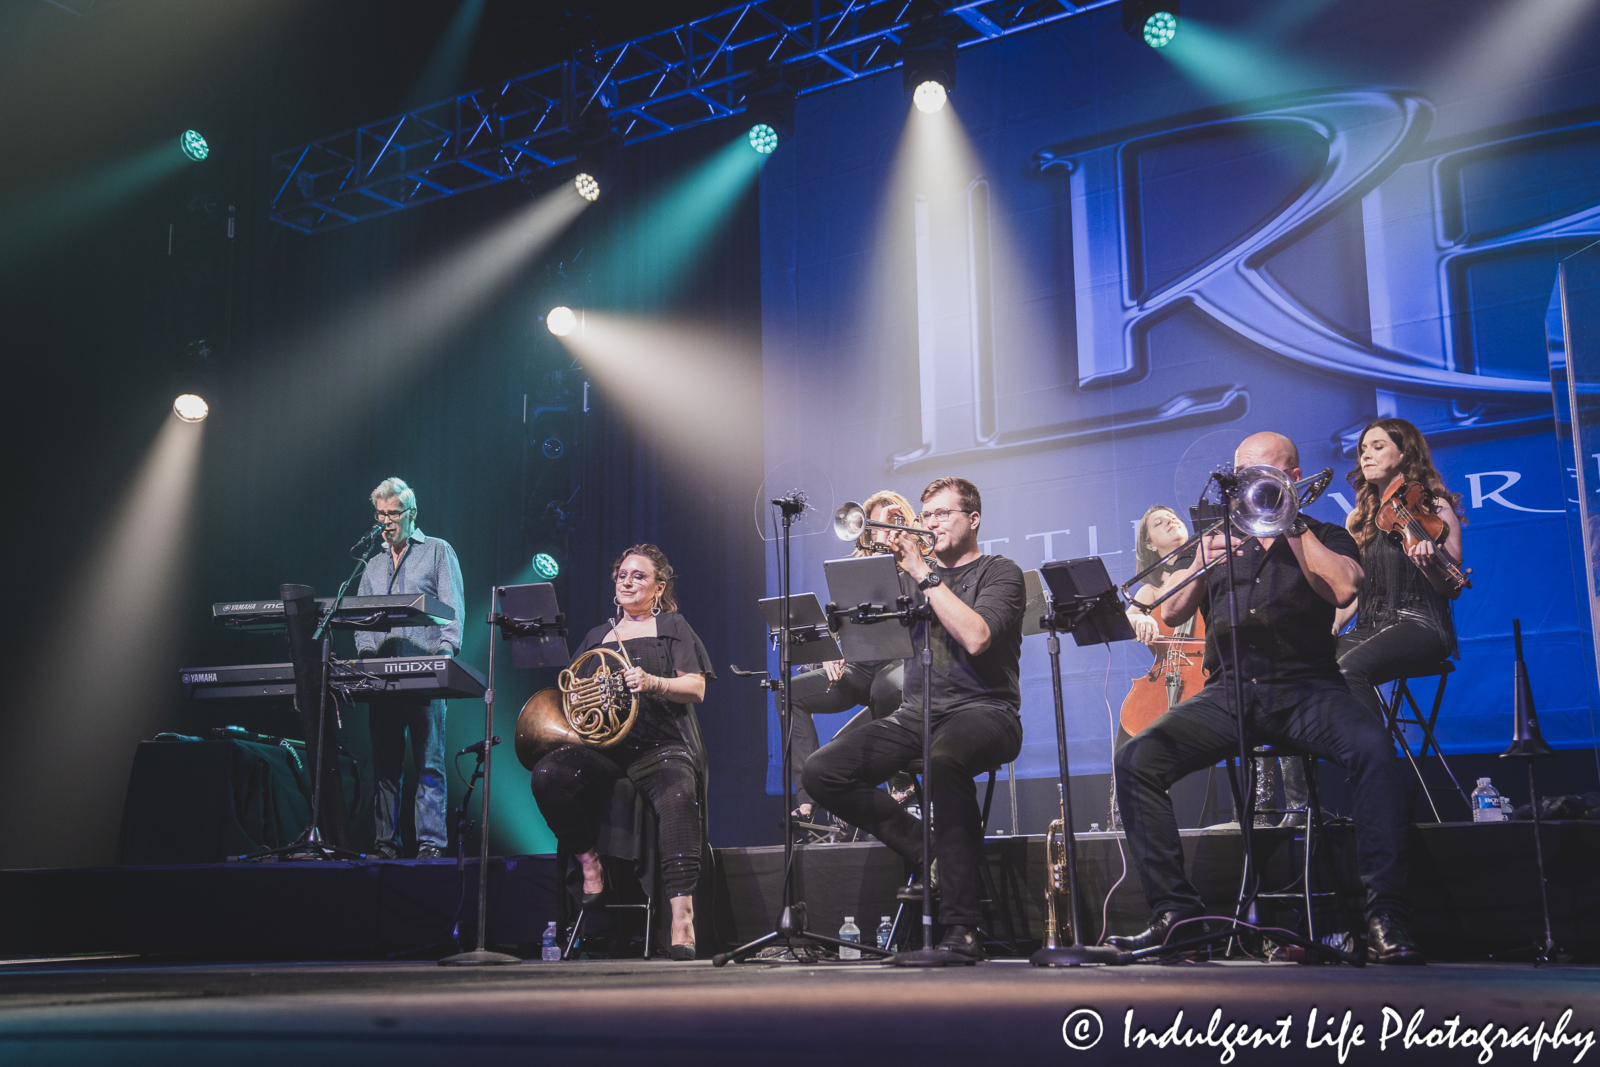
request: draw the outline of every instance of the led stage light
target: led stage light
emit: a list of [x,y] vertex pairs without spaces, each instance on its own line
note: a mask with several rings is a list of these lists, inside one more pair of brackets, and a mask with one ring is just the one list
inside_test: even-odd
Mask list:
[[557,577],[560,572],[560,566],[557,560],[550,553],[540,552],[535,555],[532,560],[532,568],[535,575],[544,580],[548,581]]
[[550,332],[557,337],[565,337],[573,333],[579,323],[576,313],[570,308],[564,305],[558,305],[550,310],[546,316],[546,325]]
[[1168,11],[1157,11],[1147,18],[1143,27],[1143,39],[1151,48],[1163,48],[1175,38],[1178,26],[1177,17]]
[[198,423],[206,419],[209,413],[209,407],[206,401],[198,395],[186,393],[177,397],[173,404],[174,414],[181,420],[188,423]]
[[918,110],[927,113],[937,112],[944,107],[947,99],[947,94],[944,86],[934,79],[923,82],[917,86],[913,94],[913,100]]
[[203,136],[193,129],[184,131],[180,139],[180,144],[183,154],[192,160],[197,162],[205,160],[209,154],[209,147]]
[[598,180],[592,175],[586,172],[579,172],[574,179],[574,186],[578,194],[586,201],[594,202],[599,198],[601,190]]
[[756,152],[765,155],[770,154],[778,147],[779,139],[777,131],[771,126],[765,123],[757,123],[751,127],[748,137],[751,145]]

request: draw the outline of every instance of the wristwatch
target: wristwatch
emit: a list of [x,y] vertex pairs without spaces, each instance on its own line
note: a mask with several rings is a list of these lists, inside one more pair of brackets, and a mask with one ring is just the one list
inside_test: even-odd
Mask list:
[[927,575],[916,584],[920,590],[926,591],[942,584],[942,580],[937,571],[930,569]]

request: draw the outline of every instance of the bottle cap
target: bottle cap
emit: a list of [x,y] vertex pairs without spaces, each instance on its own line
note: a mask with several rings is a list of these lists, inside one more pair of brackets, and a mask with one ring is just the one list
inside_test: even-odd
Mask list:
[[1491,783],[1489,777],[1481,777],[1477,779],[1477,785],[1481,787],[1489,786]]
[[882,922],[892,922],[892,917],[889,915],[884,915],[880,917]]
[[846,915],[844,918],[845,923],[850,923],[854,922],[854,916]]

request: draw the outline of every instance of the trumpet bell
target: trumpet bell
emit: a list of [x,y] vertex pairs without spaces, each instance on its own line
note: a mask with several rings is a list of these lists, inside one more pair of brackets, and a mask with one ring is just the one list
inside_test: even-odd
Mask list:
[[866,528],[868,520],[862,505],[858,502],[848,501],[837,509],[833,517],[832,528],[838,538],[847,541],[855,541]]

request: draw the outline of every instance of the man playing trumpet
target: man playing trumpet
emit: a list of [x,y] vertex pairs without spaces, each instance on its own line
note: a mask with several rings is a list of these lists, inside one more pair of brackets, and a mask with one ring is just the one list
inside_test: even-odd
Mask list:
[[[1205,905],[1185,874],[1179,834],[1168,789],[1179,779],[1239,751],[1230,690],[1235,681],[1231,644],[1236,641],[1245,733],[1251,743],[1283,742],[1344,767],[1353,784],[1358,868],[1365,891],[1368,961],[1391,964],[1424,963],[1406,926],[1404,783],[1387,728],[1352,695],[1339,670],[1332,624],[1336,609],[1353,601],[1363,580],[1358,547],[1344,528],[1303,516],[1284,536],[1235,540],[1234,590],[1239,627],[1229,631],[1227,566],[1218,565],[1158,607],[1168,625],[1182,624],[1198,610],[1205,616],[1207,682],[1198,695],[1180,702],[1124,745],[1115,755],[1118,798],[1134,862],[1153,913],[1152,925],[1136,935],[1108,938],[1109,944],[1131,951],[1201,935]],[[1235,451],[1235,469],[1264,464],[1300,479],[1297,447],[1284,435],[1266,432],[1249,436]],[[1221,532],[1206,538],[1193,564],[1169,579],[1169,589],[1224,553]]]

